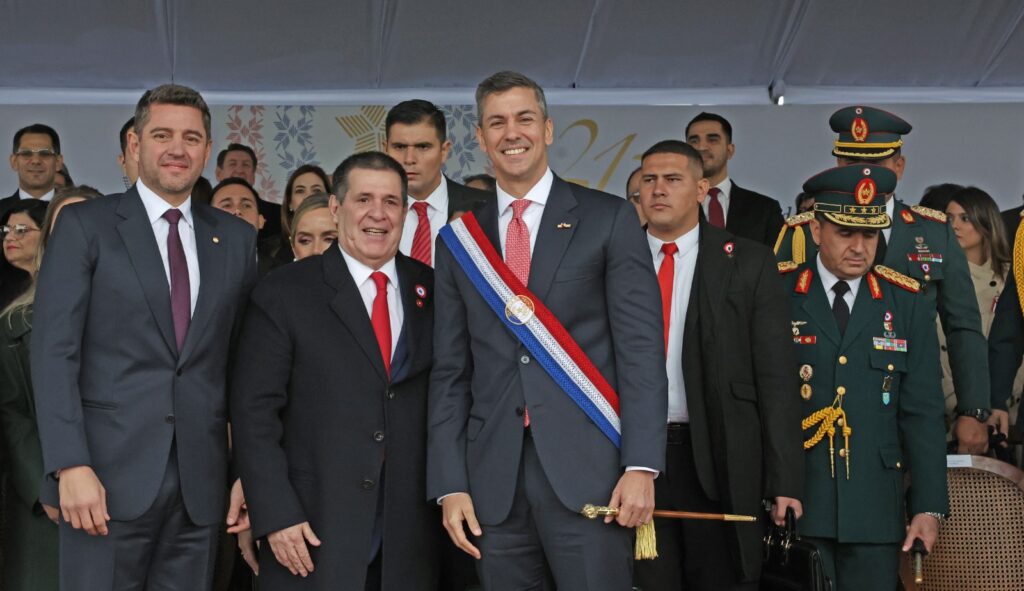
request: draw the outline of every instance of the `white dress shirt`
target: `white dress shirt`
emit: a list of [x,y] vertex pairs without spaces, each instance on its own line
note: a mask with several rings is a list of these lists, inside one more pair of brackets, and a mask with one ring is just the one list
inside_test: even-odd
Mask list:
[[[447,187],[447,180],[442,176],[441,181],[437,188],[424,200],[427,204],[427,218],[430,225],[431,235],[431,267],[434,263],[434,244],[441,228],[448,222],[447,215],[449,204],[449,199]],[[417,200],[409,195],[409,211],[405,219],[402,235],[398,249],[405,255],[410,256],[415,234],[420,218],[412,206]]]
[[[894,195],[889,197],[886,203],[886,212],[890,219],[890,220],[894,220],[894,216],[896,200]],[[882,232],[884,236],[887,244],[891,234],[892,228],[892,224],[887,228],[883,229]]]
[[[38,199],[45,202],[48,202],[52,200],[55,194],[55,189],[51,189],[51,190]],[[19,191],[18,191],[20,199],[24,200],[27,199],[36,199],[32,195],[28,193],[19,187]]]
[[[817,267],[830,307],[833,305],[835,294],[832,287],[841,280],[833,274],[822,264],[820,254],[817,257]],[[853,307],[862,277],[846,280],[850,290],[843,296],[852,315]]]
[[[156,241],[164,267],[169,289],[171,282],[167,240],[169,235],[170,223],[162,217],[166,211],[172,208],[166,201],[151,190],[139,179],[136,186],[154,233]],[[178,224],[178,230],[188,269],[190,288],[190,313],[194,315],[200,286],[200,275],[193,215],[191,207],[191,196],[177,208],[183,215]]]
[[[523,213],[522,218],[528,229],[530,237],[530,250],[532,255],[539,231],[539,227],[545,205],[550,193],[554,178],[552,171],[548,168],[542,177],[527,193],[523,198],[532,202]],[[496,191],[499,216],[498,223],[500,242],[503,255],[505,251],[508,226],[513,217],[513,211],[511,205],[516,198],[505,192],[499,184]]]
[[[731,179],[727,176],[723,181],[714,187],[720,190],[718,198],[723,210],[723,222],[727,223],[729,212],[729,207],[731,194],[731,190],[733,186]],[[702,207],[705,215],[705,219],[709,219],[709,207],[711,198],[709,194],[704,200]]]
[[[386,275],[388,279],[387,296],[391,333],[391,358],[393,358],[400,337],[403,318],[403,311],[401,299],[398,295],[399,288],[396,263],[393,257],[378,270]],[[359,291],[368,315],[372,320],[373,302],[377,294],[376,283],[372,280],[371,275],[375,270],[367,266],[348,254],[339,242],[338,247],[343,255],[346,265]]]
[[[675,261],[666,363],[668,382],[668,422],[689,422],[685,385],[682,368],[683,348],[683,335],[688,305],[692,288],[699,247],[699,224],[673,241],[679,249],[673,256]],[[661,250],[664,242],[648,233],[647,237],[651,250],[656,274],[660,268],[665,255]]]

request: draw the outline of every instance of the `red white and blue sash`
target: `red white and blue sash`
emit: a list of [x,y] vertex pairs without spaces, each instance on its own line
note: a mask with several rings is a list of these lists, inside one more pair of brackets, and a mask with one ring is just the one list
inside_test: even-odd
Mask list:
[[618,395],[562,325],[540,300],[523,285],[507,266],[486,236],[471,212],[441,228],[440,235],[471,282],[503,323],[532,354],[554,381],[603,433],[619,448],[621,439]]

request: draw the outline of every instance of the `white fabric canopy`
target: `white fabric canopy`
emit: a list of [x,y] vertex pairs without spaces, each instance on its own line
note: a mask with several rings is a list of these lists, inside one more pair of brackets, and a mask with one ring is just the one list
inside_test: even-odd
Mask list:
[[783,94],[786,103],[889,102],[1024,102],[1024,3],[1019,0],[532,0],[305,0],[296,3],[279,0],[3,0],[0,34],[0,102],[10,104],[131,104],[143,89],[171,80],[200,89],[211,103],[366,104],[414,94],[446,104],[468,103],[479,80],[499,69],[518,69],[539,81],[555,104],[768,104]]

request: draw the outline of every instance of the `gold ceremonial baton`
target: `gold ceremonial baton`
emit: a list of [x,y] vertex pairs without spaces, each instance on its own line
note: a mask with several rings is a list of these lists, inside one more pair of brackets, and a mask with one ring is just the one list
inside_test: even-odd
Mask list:
[[[656,517],[678,519],[707,520],[738,522],[757,522],[756,517],[747,515],[696,512],[663,510],[655,510],[653,514]],[[607,516],[617,516],[620,511],[616,508],[587,504],[582,509],[581,514],[590,519]]]
[[[755,516],[681,511],[655,510],[653,516],[662,518],[708,520],[735,522],[756,522],[757,520]],[[656,538],[653,520],[636,528],[635,559],[640,560],[647,560],[657,558]],[[589,519],[618,515],[620,509],[604,506],[598,506],[591,504],[586,504],[581,511],[582,515]]]

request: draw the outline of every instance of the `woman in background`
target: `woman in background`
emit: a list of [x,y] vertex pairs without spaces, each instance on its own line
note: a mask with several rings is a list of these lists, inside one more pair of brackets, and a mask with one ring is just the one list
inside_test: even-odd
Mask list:
[[[331,186],[329,178],[323,169],[315,165],[307,164],[299,167],[290,175],[287,182],[281,207],[281,245],[288,245],[293,243],[292,229],[296,212],[303,201],[314,194],[321,193],[329,193]],[[277,260],[282,263],[292,261],[291,249],[283,246],[276,253]]]
[[305,199],[295,212],[292,221],[292,234],[291,245],[296,261],[310,256],[322,254],[328,247],[337,242],[338,234],[337,225],[332,216],[329,209],[329,196],[324,193],[318,193]]
[[[945,209],[949,223],[968,260],[972,280],[977,298],[983,333],[987,339],[993,319],[996,303],[1004,287],[1007,274],[1010,269],[1010,251],[999,209],[992,197],[984,191],[975,187],[965,187],[951,194]],[[1004,434],[1008,433],[1009,417],[1017,417],[1017,407],[1020,402],[1024,373],[1018,371],[1011,399],[1005,402],[1010,411],[993,409],[993,416],[990,422]],[[954,419],[956,396],[953,387],[944,334],[940,327],[939,334],[943,372],[943,387],[946,398],[947,419]]]
[[[4,506],[7,521],[2,542],[5,565],[2,588],[6,591],[56,591],[58,587],[58,509],[40,503],[40,487],[43,480],[43,466],[30,377],[29,350],[35,289],[34,281],[49,235],[62,208],[70,203],[86,200],[101,196],[96,190],[88,187],[72,187],[59,190],[48,206],[44,202],[38,219],[24,214],[26,219],[12,213],[5,226],[15,229],[5,233],[5,256],[12,251],[17,262],[11,261],[28,273],[30,280],[26,290],[0,312],[0,423],[4,446],[8,454],[9,487]],[[25,232],[20,244],[23,250],[7,249],[8,239],[19,225],[28,225],[31,220],[35,231]],[[32,245],[24,239],[31,234]]]

